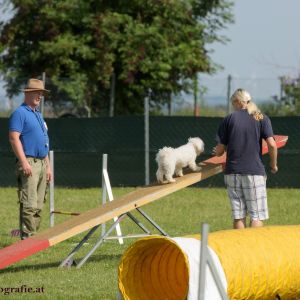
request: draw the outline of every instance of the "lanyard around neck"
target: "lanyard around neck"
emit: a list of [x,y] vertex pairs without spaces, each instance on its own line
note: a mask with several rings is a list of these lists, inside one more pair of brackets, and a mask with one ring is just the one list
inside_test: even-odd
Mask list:
[[42,120],[40,116],[38,111],[37,110],[33,110],[33,112],[37,119],[40,125],[43,132],[45,132],[45,128]]

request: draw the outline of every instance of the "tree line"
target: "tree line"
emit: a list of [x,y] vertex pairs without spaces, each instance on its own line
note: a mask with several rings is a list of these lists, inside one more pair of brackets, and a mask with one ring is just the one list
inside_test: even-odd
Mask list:
[[98,0],[81,1],[77,0],[2,0],[3,10],[9,10],[13,17],[6,22],[0,22],[0,72],[5,81],[8,96],[16,95],[24,82],[24,78],[40,77],[42,73],[46,73],[51,90],[48,100],[57,101],[67,98],[79,106],[87,106],[95,117],[108,109],[109,96],[113,82],[115,94],[114,110],[116,115],[137,114],[143,113],[143,97],[150,96],[152,106],[158,106],[170,102],[170,97],[184,91],[188,92],[192,89],[194,80],[198,73],[213,73],[220,67],[211,60],[209,46],[213,42],[224,42],[228,41],[220,32],[233,21],[232,8],[233,2],[225,0],[116,0],[112,1]]

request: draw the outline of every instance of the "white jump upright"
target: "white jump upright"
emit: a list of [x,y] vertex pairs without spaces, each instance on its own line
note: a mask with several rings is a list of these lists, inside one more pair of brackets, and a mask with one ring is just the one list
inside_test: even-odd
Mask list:
[[198,298],[198,300],[208,300],[210,299],[205,299],[205,294],[206,270],[206,266],[208,265],[218,290],[220,297],[220,299],[224,300],[228,300],[229,299],[227,295],[221,280],[218,274],[218,272],[211,256],[208,249],[208,238],[209,226],[207,223],[203,223],[201,229],[200,252],[200,258],[199,275]]
[[[103,154],[102,159],[102,204],[106,204],[107,195],[110,202],[114,200],[111,186],[108,174],[107,167],[107,154]],[[49,192],[50,196],[49,205],[50,223],[50,227],[53,227],[55,222],[55,213],[60,213],[55,211],[54,185],[54,151],[51,150],[49,154],[50,158],[50,164],[53,176],[52,175],[52,180],[50,182],[50,190]],[[120,244],[124,243],[120,226],[120,224],[119,223],[116,227],[117,236]],[[104,222],[102,225],[102,235],[106,235],[106,227]],[[66,214],[73,214],[69,212],[60,212],[61,213]],[[118,216],[114,217],[114,222],[116,222],[118,218]]]
[[[109,202],[114,200],[110,182],[107,169],[107,159],[108,155],[107,154],[103,154],[102,159],[102,204],[103,206],[106,202],[106,196],[108,195]],[[117,224],[116,229],[117,236],[119,237],[118,240],[120,244],[124,243],[120,226],[120,224]],[[106,233],[106,225],[104,222],[102,225],[102,235],[103,237]],[[114,222],[118,221],[118,216],[114,216]]]

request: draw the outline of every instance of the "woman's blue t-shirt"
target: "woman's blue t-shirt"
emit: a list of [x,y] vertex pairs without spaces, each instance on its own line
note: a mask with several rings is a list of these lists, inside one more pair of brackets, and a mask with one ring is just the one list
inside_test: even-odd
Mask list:
[[265,114],[263,119],[259,121],[255,120],[248,112],[245,108],[234,112],[223,119],[223,120],[219,127],[217,137],[217,142],[226,146],[227,150],[227,157],[225,170],[225,174],[261,175],[265,175],[265,169],[262,160],[262,139],[266,139],[273,136],[273,132],[270,120]]

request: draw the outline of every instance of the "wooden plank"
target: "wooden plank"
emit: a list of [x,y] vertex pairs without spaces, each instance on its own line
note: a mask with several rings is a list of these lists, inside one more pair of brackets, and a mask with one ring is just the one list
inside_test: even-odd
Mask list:
[[43,239],[34,239],[30,238],[25,240],[21,240],[11,245],[0,250],[0,269],[2,269],[14,263],[43,250],[49,247],[50,247],[49,240],[47,239],[41,240]]
[[149,186],[139,188],[132,192],[111,202],[109,202],[100,207],[95,208],[65,222],[48,229],[42,233],[35,236],[43,239],[48,237],[50,245],[54,245],[77,234],[87,230],[97,225],[108,221],[117,216],[154,201],[172,193],[183,188],[198,182],[209,177],[222,172],[222,165],[215,165],[207,164],[209,165],[204,165],[202,171],[195,173],[190,173],[183,176],[184,177],[177,178],[175,183],[159,185],[160,184],[153,184]]
[[[205,161],[201,162],[202,170],[199,172],[185,174],[183,177],[177,178],[175,183],[159,185],[160,184],[154,184],[136,189],[136,190],[102,206],[83,213],[78,216],[72,218],[65,222],[48,229],[26,240],[18,242],[10,246],[0,250],[0,269],[5,267],[35,253],[85,231],[90,229],[95,226],[106,222],[119,215],[130,211],[170,194],[183,188],[189,186],[207,178],[222,172],[226,157],[213,157]],[[278,148],[282,147],[287,143],[287,136],[276,136],[276,141]],[[267,146],[263,145],[263,153],[267,153]]]

